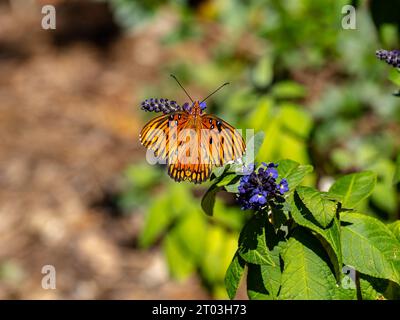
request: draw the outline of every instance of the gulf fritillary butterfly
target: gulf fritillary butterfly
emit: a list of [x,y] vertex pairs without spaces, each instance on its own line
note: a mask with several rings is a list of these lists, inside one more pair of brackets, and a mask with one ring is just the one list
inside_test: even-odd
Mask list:
[[176,111],[163,110],[168,113],[155,118],[148,122],[141,131],[140,136],[140,140],[143,146],[153,151],[158,158],[166,161],[168,165],[168,173],[174,180],[179,182],[186,180],[195,183],[201,183],[208,179],[211,173],[213,166],[222,166],[229,162],[239,159],[244,153],[246,146],[243,138],[239,132],[232,126],[223,120],[213,115],[202,112],[206,107],[205,100],[228,83],[225,83],[207,97],[201,101],[193,101],[189,95],[176,78],[171,74],[192,101],[192,106],[186,103]]

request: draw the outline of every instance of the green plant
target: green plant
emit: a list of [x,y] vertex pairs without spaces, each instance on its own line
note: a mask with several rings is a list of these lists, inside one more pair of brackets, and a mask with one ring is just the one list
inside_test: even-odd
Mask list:
[[[247,266],[247,293],[250,299],[392,299],[400,297],[400,248],[398,223],[386,225],[380,221],[355,210],[358,204],[370,196],[376,184],[376,174],[366,171],[343,176],[336,181],[327,192],[321,192],[314,188],[301,185],[302,180],[313,168],[308,165],[301,165],[291,160],[277,161],[278,179],[286,179],[289,185],[289,191],[278,201],[267,195],[268,201],[261,206],[253,206],[254,212],[244,226],[238,239],[238,248],[226,273],[225,282],[229,297],[233,299],[245,270]],[[222,175],[214,177],[214,182],[203,198],[203,207],[207,213],[211,214],[212,203],[216,194],[215,190],[223,188],[227,191],[238,194],[249,191],[239,189],[245,185],[243,175],[238,182],[230,167]]]
[[[350,1],[287,1],[251,0],[247,1],[204,1],[195,6],[193,2],[183,1],[179,3],[151,1],[151,6],[143,5],[131,15],[155,22],[158,11],[169,12],[177,22],[161,40],[163,49],[171,53],[185,51],[187,42],[195,55],[186,54],[160,64],[161,77],[172,72],[178,75],[183,81],[207,92],[227,80],[231,81],[231,87],[210,101],[209,110],[240,128],[250,128],[265,132],[266,140],[258,139],[259,143],[257,161],[287,159],[314,166],[316,171],[310,172],[310,166],[298,165],[302,179],[299,190],[289,181],[290,191],[279,214],[291,233],[284,237],[276,219],[270,221],[268,213],[261,213],[267,221],[266,230],[274,229],[279,245],[272,247],[272,253],[287,260],[300,246],[296,241],[304,235],[307,239],[298,242],[306,242],[319,253],[335,277],[337,298],[353,297],[374,299],[378,297],[396,298],[397,282],[367,273],[356,266],[356,291],[348,282],[350,276],[341,272],[342,266],[349,273],[347,253],[332,249],[324,235],[331,235],[330,227],[323,227],[296,214],[295,194],[303,192],[305,186],[314,187],[317,195],[324,181],[340,177],[334,185],[353,178],[346,173],[356,173],[357,181],[370,181],[369,190],[353,189],[362,196],[356,202],[337,191],[339,197],[329,200],[337,206],[335,215],[340,231],[336,247],[347,247],[345,233],[353,216],[367,225],[376,223],[380,232],[389,228],[398,240],[400,197],[400,146],[398,140],[400,115],[397,98],[387,93],[393,90],[387,78],[387,66],[377,61],[372,48],[395,48],[398,43],[396,25],[392,23],[377,24],[370,6],[366,1],[352,1],[357,5],[357,30],[343,30],[340,26],[341,8]],[[216,169],[209,189],[202,201],[203,209],[214,217],[201,214],[197,199],[210,184],[194,187],[188,184],[175,188],[164,173],[147,164],[131,165],[128,186],[123,198],[126,207],[135,206],[145,211],[146,220],[140,239],[146,238],[153,226],[160,222],[157,236],[148,241],[139,240],[144,249],[161,242],[172,276],[179,279],[197,273],[214,297],[224,297],[223,274],[228,266],[226,256],[236,256],[230,269],[239,270],[247,264],[250,288],[261,281],[257,274],[264,276],[272,270],[265,266],[248,263],[239,254],[235,254],[236,241],[244,225],[255,213],[241,210],[232,204],[233,194],[237,193],[240,178],[232,168]],[[147,86],[143,97],[158,95],[179,99],[180,93],[171,83],[160,79],[157,88]],[[193,219],[199,226],[201,237],[191,238],[192,226],[184,233],[185,221]],[[213,252],[199,260],[187,245],[191,240],[195,248]],[[398,71],[393,68],[388,79],[396,85],[400,83]],[[167,193],[174,188],[170,195],[179,203],[179,214],[172,200],[167,200]],[[221,191],[228,191],[231,196],[216,197]],[[255,297],[259,291],[251,289],[248,296]],[[284,248],[293,236],[289,244],[295,243],[290,250]],[[110,0],[128,4],[133,0]],[[224,259],[218,259],[218,252],[225,252]],[[303,23],[313,15],[313,24]],[[341,254],[344,264],[332,263],[340,258]],[[283,260],[281,273],[285,272],[285,264]],[[280,291],[276,298],[284,298]],[[148,180],[141,188],[142,179]],[[185,259],[174,258],[174,253]],[[185,272],[176,272],[181,266]],[[203,58],[196,61],[197,53]],[[257,297],[274,297],[269,294]],[[240,272],[230,277],[236,279]],[[280,162],[279,171],[285,166]],[[327,271],[327,279],[333,280]]]

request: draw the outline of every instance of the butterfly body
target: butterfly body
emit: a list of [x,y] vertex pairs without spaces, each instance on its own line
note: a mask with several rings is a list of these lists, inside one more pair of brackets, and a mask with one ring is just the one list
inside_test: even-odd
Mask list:
[[245,150],[245,143],[239,132],[233,127],[218,117],[202,112],[206,107],[204,102],[195,101],[190,107],[188,103],[183,105],[180,111],[171,112],[155,118],[148,122],[141,131],[140,138],[141,143],[147,148],[153,151],[157,157],[166,161],[168,165],[168,174],[176,181],[180,182],[185,180],[196,183],[201,183],[208,179],[211,173],[213,166],[222,166],[228,162],[233,161],[241,157]]

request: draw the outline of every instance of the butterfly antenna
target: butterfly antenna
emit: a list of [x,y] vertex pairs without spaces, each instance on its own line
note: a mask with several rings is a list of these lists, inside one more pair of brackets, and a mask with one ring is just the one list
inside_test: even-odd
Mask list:
[[192,103],[194,103],[193,99],[191,97],[185,89],[181,84],[178,79],[177,79],[175,75],[171,74],[170,75],[171,77],[175,79],[178,84],[183,90],[189,98],[190,99]]
[[225,83],[220,86],[206,97],[206,98],[201,101],[201,103],[205,101],[214,94],[218,91],[223,87],[224,87],[224,86],[229,84],[229,82],[227,82]]

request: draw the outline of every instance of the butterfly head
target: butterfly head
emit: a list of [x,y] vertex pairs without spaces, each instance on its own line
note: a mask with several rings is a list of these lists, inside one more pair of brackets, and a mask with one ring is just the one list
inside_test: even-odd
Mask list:
[[182,106],[183,110],[187,112],[192,115],[198,115],[202,114],[203,110],[207,109],[205,108],[207,107],[205,102],[204,101],[202,102],[196,101],[191,104],[191,105],[188,103],[187,102]]

